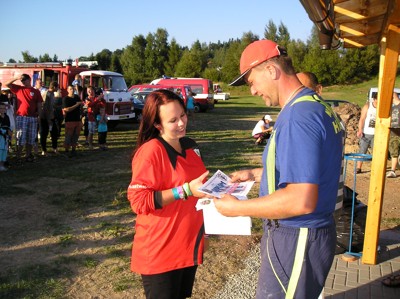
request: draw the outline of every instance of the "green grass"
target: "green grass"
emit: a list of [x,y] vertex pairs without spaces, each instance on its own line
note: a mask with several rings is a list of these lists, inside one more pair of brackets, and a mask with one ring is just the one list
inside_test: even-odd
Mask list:
[[[323,86],[323,97],[327,99],[337,99],[346,100],[350,102],[355,103],[361,107],[366,101],[368,92],[371,87],[378,87],[378,78],[377,78],[357,84],[351,85]],[[226,92],[230,92],[231,96],[245,96],[249,94],[247,86],[233,87],[226,85],[221,86]],[[400,87],[400,76],[397,76],[395,82],[395,87]]]

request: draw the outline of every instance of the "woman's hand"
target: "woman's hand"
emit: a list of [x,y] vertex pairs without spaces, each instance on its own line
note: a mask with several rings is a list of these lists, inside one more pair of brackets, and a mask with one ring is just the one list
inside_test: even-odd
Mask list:
[[197,178],[189,182],[189,186],[192,193],[194,197],[210,197],[202,192],[198,191],[199,190],[197,189],[203,185],[204,178],[205,180],[209,173],[209,171],[207,171],[201,175]]

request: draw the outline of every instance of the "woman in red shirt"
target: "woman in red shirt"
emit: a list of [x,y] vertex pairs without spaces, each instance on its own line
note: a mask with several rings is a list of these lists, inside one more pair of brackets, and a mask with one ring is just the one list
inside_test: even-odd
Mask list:
[[186,137],[187,115],[183,100],[173,92],[168,90],[158,90],[151,93],[147,98],[143,111],[143,117],[140,125],[137,143],[132,162],[132,179],[128,189],[128,197],[133,211],[136,215],[136,230],[132,250],[131,270],[142,275],[143,284],[147,298],[175,298],[185,298],[191,296],[197,266],[203,262],[204,240],[204,228],[202,211],[196,211],[195,206],[199,197],[205,196],[197,190],[202,184],[208,174],[202,160],[197,144],[191,139]]

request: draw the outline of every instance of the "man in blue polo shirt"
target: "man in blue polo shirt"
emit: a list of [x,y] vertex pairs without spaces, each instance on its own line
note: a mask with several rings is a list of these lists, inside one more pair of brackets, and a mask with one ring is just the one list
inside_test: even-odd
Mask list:
[[231,176],[233,181],[255,180],[260,183],[259,197],[241,202],[231,195],[226,195],[214,201],[219,212],[226,216],[248,216],[264,218],[264,233],[261,242],[261,265],[256,298],[317,298],[321,292],[333,260],[336,242],[336,232],[333,214],[335,208],[342,156],[342,136],[343,132],[340,121],[329,106],[314,91],[303,86],[298,79],[287,51],[270,40],[259,40],[251,44],[243,51],[240,62],[241,75],[230,85],[248,84],[252,94],[262,97],[267,106],[281,106],[282,110],[277,118],[274,129],[263,154],[263,168],[245,170],[234,172]]

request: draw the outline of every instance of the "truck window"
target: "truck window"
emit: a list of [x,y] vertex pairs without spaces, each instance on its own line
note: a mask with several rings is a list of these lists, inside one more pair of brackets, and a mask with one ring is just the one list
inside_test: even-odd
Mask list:
[[126,90],[128,89],[125,81],[123,77],[121,76],[105,76],[105,80],[104,81],[105,85],[103,88],[104,90],[115,91],[121,91]]
[[196,85],[190,84],[191,89],[194,93],[198,94],[202,94],[203,92],[203,86],[201,85]]
[[88,77],[84,77],[83,80],[82,85],[83,83],[83,88],[86,89],[90,84],[90,77],[86,76]]
[[93,76],[92,79],[92,86],[96,88],[100,88],[104,89],[102,77],[97,77]]
[[59,72],[56,72],[52,70],[49,70],[45,69],[44,72],[44,77],[42,79],[45,84],[45,85],[47,88],[50,84],[50,82],[54,81],[58,83],[60,83],[59,76]]

